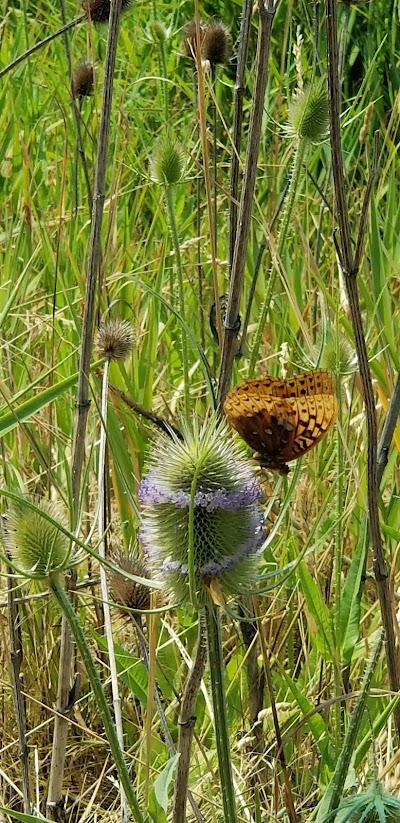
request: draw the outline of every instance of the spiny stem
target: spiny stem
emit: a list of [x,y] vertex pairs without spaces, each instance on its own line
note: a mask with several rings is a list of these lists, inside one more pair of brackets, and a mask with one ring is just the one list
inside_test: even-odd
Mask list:
[[99,675],[93,661],[88,645],[77,616],[65,591],[59,576],[54,575],[50,581],[53,593],[60,607],[68,622],[83,662],[85,666],[101,717],[120,780],[125,792],[127,800],[133,815],[133,819],[139,823],[145,823],[131,781],[123,753],[119,745],[117,734]]

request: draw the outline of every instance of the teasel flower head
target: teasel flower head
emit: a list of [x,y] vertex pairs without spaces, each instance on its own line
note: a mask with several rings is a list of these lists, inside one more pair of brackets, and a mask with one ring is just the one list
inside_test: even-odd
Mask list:
[[148,23],[146,33],[149,40],[156,45],[163,44],[167,39],[169,35],[169,32],[163,23],[159,20],[155,19],[151,19]]
[[328,134],[329,120],[328,88],[326,78],[321,78],[312,82],[296,95],[289,108],[289,125],[287,130],[299,140],[305,140],[311,143],[319,143],[326,139]]
[[72,83],[72,96],[81,98],[84,97],[92,96],[94,91],[94,67],[92,63],[84,61],[76,66],[73,72]]
[[111,559],[114,565],[119,567],[119,570],[107,569],[107,575],[111,597],[117,605],[121,607],[120,612],[126,619],[127,615],[126,608],[141,611],[147,611],[150,607],[150,590],[146,585],[136,582],[126,575],[126,573],[138,577],[149,579],[150,575],[148,566],[140,555],[138,551],[127,554],[122,551],[118,551],[113,554]]
[[[110,0],[83,0],[83,8],[88,20],[90,20],[94,23],[107,23],[109,19],[111,7],[111,3]],[[129,7],[131,0],[122,0],[121,7],[121,14]]]
[[202,58],[207,61],[213,66],[226,63],[230,54],[232,46],[232,40],[229,28],[224,23],[219,20],[209,20],[204,28],[204,34],[202,42]]
[[[67,524],[57,505],[44,500],[29,500],[21,496],[19,500],[14,499],[10,501],[3,529],[5,546],[9,556],[20,575],[33,579],[45,579],[66,572],[82,558],[72,553],[70,539],[59,527],[67,528]],[[35,505],[35,509],[30,506],[29,502]]]
[[142,524],[140,536],[145,555],[157,575],[163,582],[174,604],[193,602],[190,591],[190,574],[192,570],[196,593],[197,605],[203,604],[214,590],[223,598],[246,592],[258,565],[257,552],[264,538],[263,516],[260,504],[262,493],[250,463],[243,455],[241,448],[230,439],[225,422],[217,422],[216,416],[211,416],[202,426],[196,422],[182,424],[182,441],[171,432],[171,437],[160,435],[153,448],[151,467],[141,482],[139,489],[139,501],[142,507]]
[[320,363],[321,367],[325,368],[339,375],[348,375],[357,371],[358,367],[357,355],[356,352],[349,342],[342,336],[337,340],[335,335],[328,333]]
[[171,135],[167,133],[157,141],[150,163],[150,170],[151,176],[154,181],[167,186],[172,186],[178,183],[182,178],[184,167],[184,155],[182,147],[176,139]]
[[132,350],[134,342],[134,334],[132,326],[129,322],[119,319],[109,319],[101,324],[96,335],[95,345],[99,355],[104,357],[109,360],[124,360],[129,356]]

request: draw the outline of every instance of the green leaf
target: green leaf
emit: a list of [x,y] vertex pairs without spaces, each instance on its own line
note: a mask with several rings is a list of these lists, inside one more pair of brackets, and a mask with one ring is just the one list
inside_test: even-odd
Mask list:
[[167,812],[168,806],[168,790],[174,774],[180,755],[180,753],[177,753],[170,758],[161,772],[156,779],[153,785],[154,787],[154,791],[157,802],[160,805],[164,812]]
[[308,569],[307,565],[302,561],[298,567],[298,572],[302,590],[305,598],[309,615],[313,620],[316,625],[317,631],[315,635],[315,625],[311,627],[311,632],[315,637],[317,647],[325,661],[333,661],[336,657],[334,639],[332,631],[332,624],[330,611],[326,604],[323,600],[320,592]]
[[322,756],[322,764],[331,772],[333,772],[335,763],[334,758],[334,753],[330,743],[329,730],[322,717],[318,713],[314,713],[314,707],[307,699],[302,691],[286,672],[277,658],[275,663],[290,690],[304,717],[308,716],[306,724],[309,729]]
[[19,812],[9,808],[0,806],[0,811],[2,814],[6,814],[18,820],[22,823],[52,823],[42,816],[39,817],[25,813]]
[[365,553],[367,549],[366,538],[366,525],[361,531],[358,541],[358,545],[352,559],[349,572],[346,579],[340,606],[341,610],[340,615],[340,640],[342,663],[345,665],[350,661],[353,654],[355,645],[358,641],[360,631],[359,627],[361,603],[359,595],[361,578],[363,570]]

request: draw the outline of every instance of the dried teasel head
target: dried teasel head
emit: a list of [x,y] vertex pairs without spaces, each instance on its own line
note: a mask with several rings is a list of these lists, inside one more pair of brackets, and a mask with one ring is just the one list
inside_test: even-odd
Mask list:
[[150,574],[147,565],[137,552],[132,552],[126,555],[122,550],[114,553],[111,559],[115,566],[119,566],[119,571],[108,569],[107,574],[111,597],[117,605],[121,606],[121,612],[125,618],[128,615],[124,608],[146,611],[150,608],[150,589],[143,584],[137,583],[125,575],[124,572],[139,577],[150,579]]
[[[111,5],[110,0],[83,0],[83,9],[86,15],[86,17],[94,23],[105,23],[109,20]],[[121,5],[121,14],[129,7],[131,0],[122,0]]]
[[[183,30],[183,45],[186,56],[192,59],[195,59],[196,53],[196,22],[194,19],[187,23]],[[204,38],[205,28],[205,23],[200,20],[200,38],[201,44]]]
[[92,96],[94,91],[94,67],[92,63],[84,61],[82,61],[74,68],[72,80],[72,96],[81,98],[84,97]]
[[134,333],[130,323],[120,319],[110,319],[100,325],[97,333],[95,344],[99,355],[104,357],[109,360],[123,360],[127,358],[132,350],[134,342]]
[[229,28],[221,20],[211,20],[207,22],[204,31],[204,35],[202,43],[202,58],[206,60],[213,66],[226,63],[230,54],[232,46],[232,40]]

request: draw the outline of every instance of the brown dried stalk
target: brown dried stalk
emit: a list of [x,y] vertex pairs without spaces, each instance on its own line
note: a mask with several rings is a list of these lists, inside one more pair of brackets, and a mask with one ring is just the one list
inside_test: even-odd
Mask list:
[[[328,59],[328,76],[330,103],[330,135],[332,155],[332,164],[340,242],[335,241],[339,262],[344,276],[352,323],[363,390],[367,429],[367,502],[369,530],[373,553],[373,565],[383,625],[386,636],[385,648],[389,680],[392,691],[399,692],[400,682],[398,658],[396,647],[394,619],[395,609],[389,583],[388,570],[384,554],[379,523],[378,498],[377,431],[376,411],[372,383],[359,300],[357,278],[363,250],[369,203],[376,173],[378,153],[376,139],[373,165],[364,197],[356,246],[356,250],[353,255],[348,205],[346,197],[344,171],[341,146],[340,113],[339,60],[337,36],[336,0],[327,0],[326,10]],[[400,706],[394,710],[396,730],[400,741]]]

